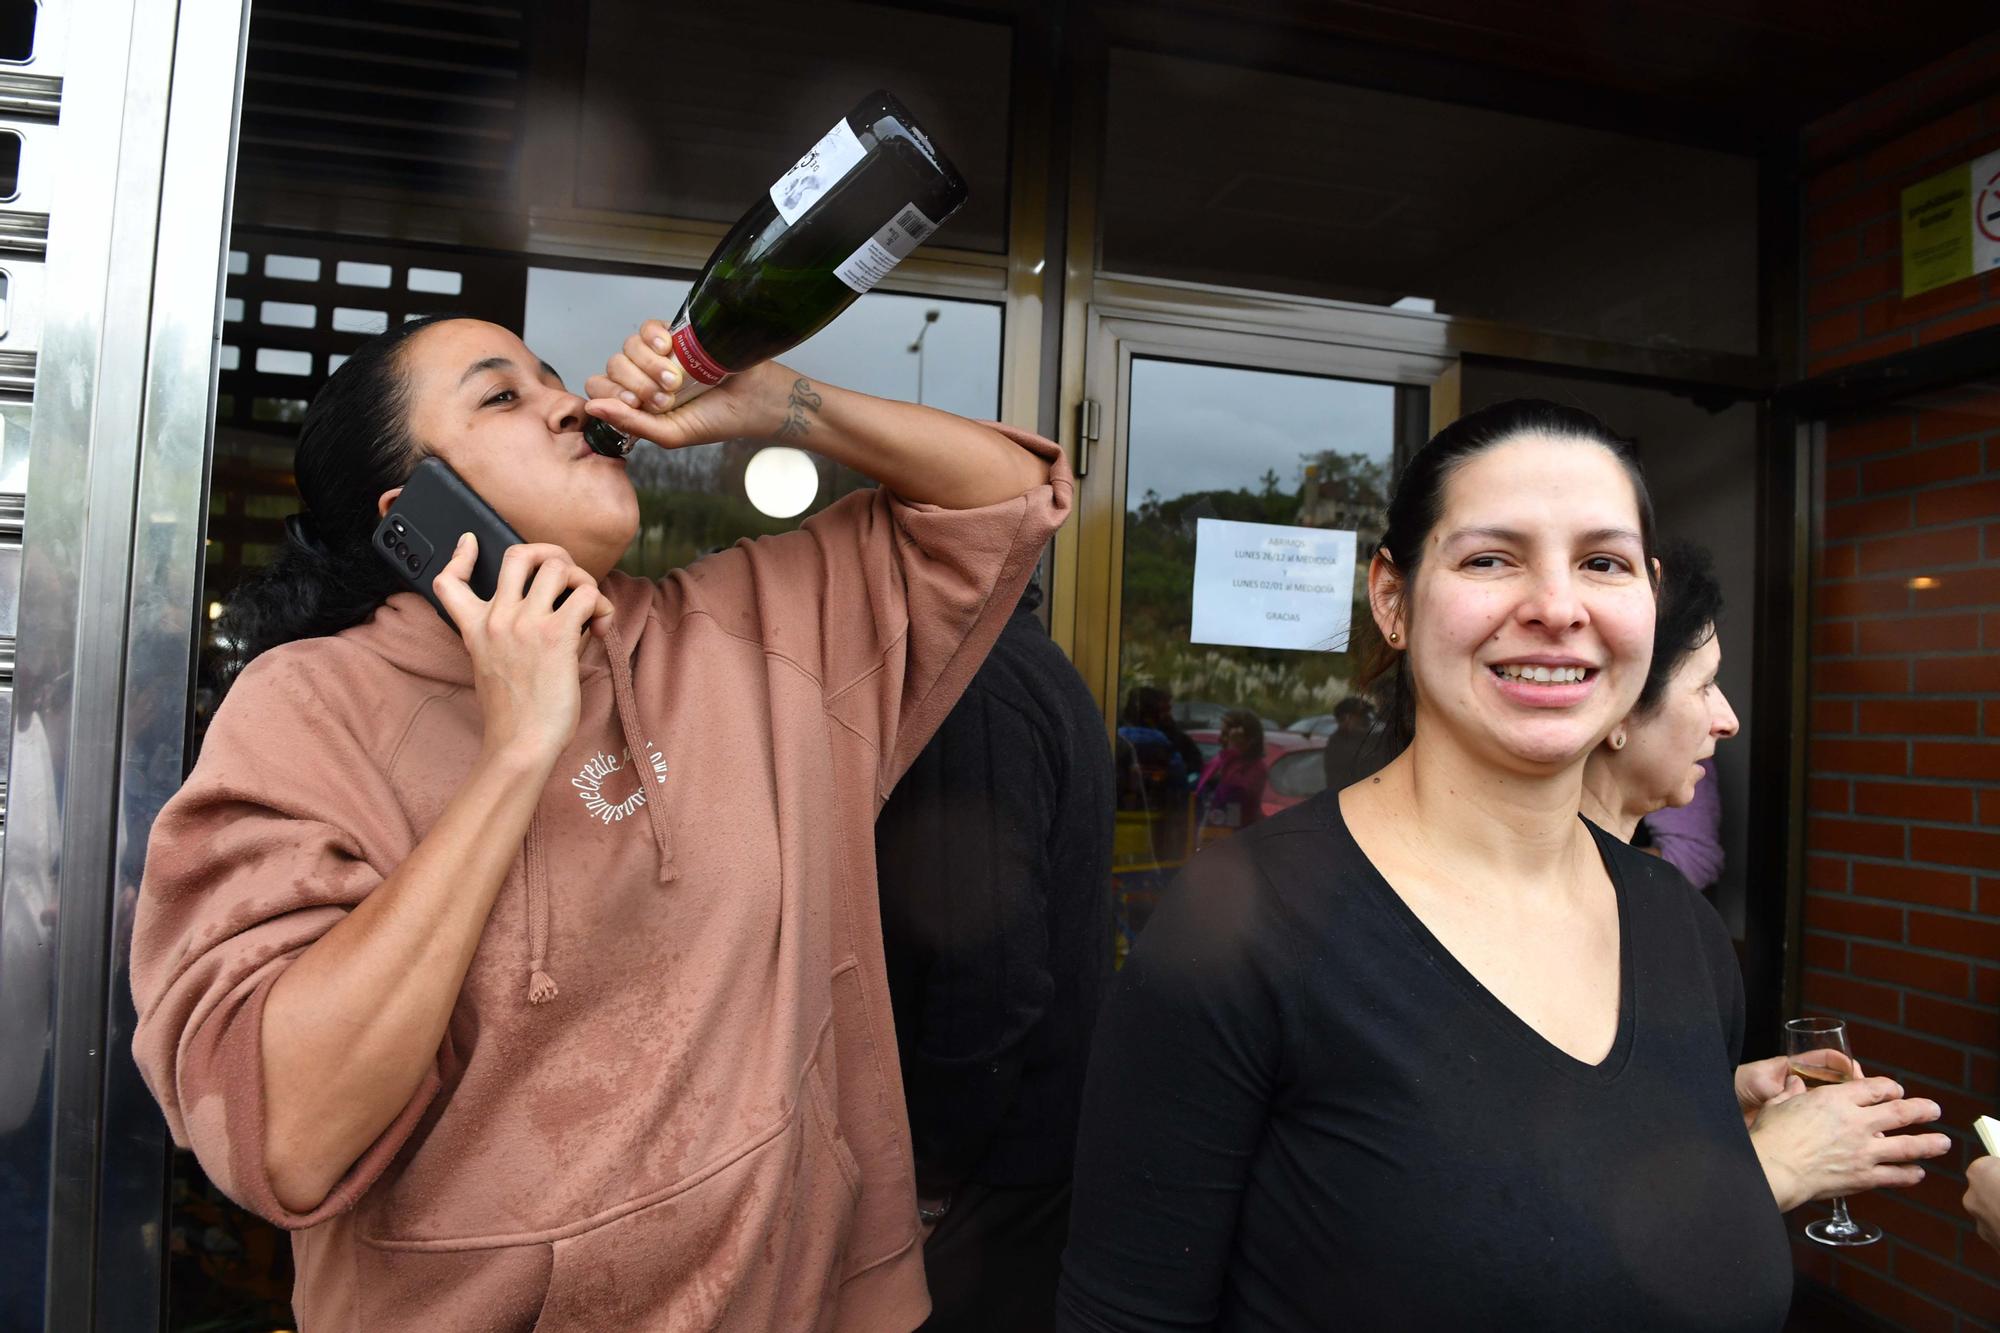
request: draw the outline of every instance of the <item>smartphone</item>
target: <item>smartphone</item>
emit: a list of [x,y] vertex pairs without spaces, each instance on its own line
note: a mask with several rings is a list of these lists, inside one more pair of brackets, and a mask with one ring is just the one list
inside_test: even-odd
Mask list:
[[400,573],[411,588],[423,595],[450,625],[452,619],[433,591],[432,583],[450,561],[460,535],[470,532],[478,541],[477,558],[467,586],[482,599],[492,600],[506,548],[521,543],[522,538],[443,461],[433,456],[420,461],[374,534],[374,550]]

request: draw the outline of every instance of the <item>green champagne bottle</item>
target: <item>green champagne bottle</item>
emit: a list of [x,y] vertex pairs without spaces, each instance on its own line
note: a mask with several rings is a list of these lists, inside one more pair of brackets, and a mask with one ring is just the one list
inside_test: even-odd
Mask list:
[[[729,376],[783,354],[818,331],[874,286],[960,207],[968,194],[963,178],[899,101],[878,89],[840,120],[742,216],[710,256],[671,325],[674,355],[684,374],[677,407]],[[635,441],[594,417],[585,427],[586,441],[601,455],[624,456]]]

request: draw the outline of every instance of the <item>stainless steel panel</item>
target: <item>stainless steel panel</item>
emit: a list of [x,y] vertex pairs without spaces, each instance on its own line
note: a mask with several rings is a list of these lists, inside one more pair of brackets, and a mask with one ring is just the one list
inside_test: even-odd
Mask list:
[[37,366],[37,353],[30,351],[15,351],[0,345],[0,399],[28,399],[32,397]]
[[[12,684],[0,685],[0,733],[11,728],[12,714]],[[4,774],[0,774],[0,834],[4,834],[7,804],[7,787]]]
[[62,82],[60,78],[16,72],[19,66],[0,64],[0,115],[11,117],[28,117],[53,120],[59,113]]
[[16,634],[18,618],[21,548],[18,542],[0,542],[0,638],[8,641],[9,648]]
[[[47,267],[48,287],[61,301],[37,313],[39,360],[0,338],[0,392],[17,392],[18,376],[32,364],[38,389],[29,445],[35,492],[22,539],[20,641],[8,782],[12,817],[0,879],[0,1014],[0,1167],[17,1187],[7,1219],[9,1263],[0,1266],[0,1294],[8,1325],[82,1330],[93,1327],[106,1081],[106,1019],[121,713],[146,340],[118,336],[151,301],[177,5],[157,0],[66,0],[58,9],[91,35],[91,55],[66,83]],[[144,1287],[148,1274],[135,1268],[123,1279]]]
[[18,255],[0,255],[0,278],[4,278],[4,286],[0,286],[0,348],[26,353],[36,353],[41,345],[46,297],[46,266],[43,262]]
[[204,623],[200,613],[210,444],[219,354],[219,334],[249,0],[206,0],[183,5],[176,35],[158,240],[161,262],[154,273],[132,555],[133,580],[127,624],[113,911],[111,916],[95,1312],[98,1329],[137,1329],[161,1326],[166,1231],[163,1213],[168,1148],[164,1120],[130,1057],[134,1019],[129,974],[131,931],[151,823],[184,776],[195,648]]

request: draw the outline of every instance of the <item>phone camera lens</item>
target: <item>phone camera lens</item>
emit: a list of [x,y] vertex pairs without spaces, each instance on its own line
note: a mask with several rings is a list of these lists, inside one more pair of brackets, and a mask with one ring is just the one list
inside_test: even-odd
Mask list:
[[386,546],[392,548],[396,547],[396,537],[393,531],[384,531],[381,538]]
[[413,573],[421,571],[421,560],[416,556],[412,555],[407,558],[408,567]]
[[394,549],[399,556],[407,557],[409,554],[409,549],[406,544],[397,541],[394,545]]

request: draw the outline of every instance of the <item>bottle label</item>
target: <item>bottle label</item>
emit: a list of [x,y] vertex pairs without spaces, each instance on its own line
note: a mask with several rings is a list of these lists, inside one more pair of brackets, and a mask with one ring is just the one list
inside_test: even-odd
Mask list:
[[678,323],[670,331],[676,358],[687,377],[710,387],[719,383],[731,373],[717,362],[704,350],[689,323]]
[[937,225],[912,203],[904,207],[890,222],[869,238],[835,270],[836,276],[856,293],[866,293],[885,277],[926,238],[936,230]]
[[865,157],[865,149],[843,116],[789,171],[770,187],[769,193],[775,207],[788,225],[793,224]]

